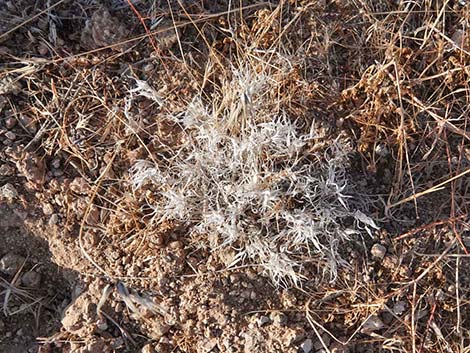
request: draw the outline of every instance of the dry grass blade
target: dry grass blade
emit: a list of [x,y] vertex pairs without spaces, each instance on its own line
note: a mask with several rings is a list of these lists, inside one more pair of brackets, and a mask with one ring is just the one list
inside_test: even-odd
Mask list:
[[387,212],[392,208],[396,207],[405,203],[416,200],[420,197],[437,191],[442,190],[445,186],[453,181],[457,180],[469,173],[470,173],[470,169],[468,169],[464,171],[428,189],[418,193],[412,195],[399,201],[387,206]]
[[39,17],[48,12],[54,8],[67,1],[69,0],[60,0],[55,3],[49,6],[35,15],[23,21],[19,24],[11,29],[7,30],[7,32],[3,33],[0,34],[0,41],[20,28],[35,20]]

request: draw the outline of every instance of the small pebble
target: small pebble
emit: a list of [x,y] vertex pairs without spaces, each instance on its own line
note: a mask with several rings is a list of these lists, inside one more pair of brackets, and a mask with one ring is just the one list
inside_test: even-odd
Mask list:
[[16,139],[16,134],[12,131],[8,131],[5,133],[5,137],[10,140],[15,141]]
[[54,209],[52,205],[49,203],[44,203],[42,208],[44,215],[49,216],[53,214],[54,213]]
[[17,123],[17,120],[15,118],[11,117],[10,117],[6,119],[5,124],[6,128],[9,129],[13,128]]
[[272,320],[268,317],[264,315],[263,315],[261,316],[260,316],[257,322],[258,322],[258,326],[263,326],[270,323],[271,321]]
[[312,351],[313,347],[313,343],[311,339],[306,339],[300,346],[300,347],[304,353],[310,353]]
[[44,45],[40,44],[38,47],[38,53],[42,56],[43,56],[47,55],[49,51],[47,47]]
[[58,158],[56,158],[52,160],[51,165],[54,169],[56,169],[60,168],[61,164],[61,160]]
[[48,224],[51,225],[55,225],[57,224],[59,220],[59,216],[55,213],[54,214],[53,213],[49,219]]
[[19,118],[20,123],[31,133],[36,133],[37,129],[37,123],[31,118],[25,115],[20,115]]
[[393,309],[394,314],[398,315],[402,315],[405,312],[406,308],[406,303],[402,301],[398,301],[398,302],[394,304]]
[[170,243],[169,246],[172,249],[182,249],[183,247],[183,243],[180,241],[174,241]]
[[361,329],[361,333],[365,333],[366,334],[383,329],[385,325],[381,319],[376,315],[373,315],[364,323]]
[[7,253],[0,261],[0,272],[2,272],[8,275],[12,276],[16,274],[24,263],[25,259],[24,257],[11,253]]
[[41,280],[41,275],[35,271],[31,271],[24,274],[21,279],[23,285],[30,288],[38,288],[40,284]]
[[151,63],[147,63],[149,64],[144,65],[142,69],[145,72],[149,72],[153,70],[154,69],[154,65]]
[[379,259],[383,259],[387,251],[386,247],[378,243],[377,243],[373,245],[371,249],[371,255],[375,258]]
[[108,325],[106,319],[102,318],[104,319],[101,319],[96,322],[96,326],[99,331],[102,332],[106,331],[108,329]]

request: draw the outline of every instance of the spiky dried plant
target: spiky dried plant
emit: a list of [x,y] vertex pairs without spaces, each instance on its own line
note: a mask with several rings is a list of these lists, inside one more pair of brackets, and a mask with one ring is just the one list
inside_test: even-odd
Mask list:
[[169,117],[184,133],[180,146],[173,146],[170,155],[157,156],[158,164],[145,160],[138,161],[131,170],[131,181],[136,190],[150,182],[159,202],[151,204],[154,222],[176,221],[189,226],[191,237],[205,235],[206,244],[214,250],[232,246],[237,252],[234,264],[246,260],[261,265],[277,285],[300,285],[302,278],[302,264],[311,257],[328,262],[327,271],[334,278],[339,261],[338,247],[347,240],[354,231],[345,227],[345,219],[356,219],[370,227],[375,225],[370,218],[350,207],[349,203],[351,187],[346,171],[348,156],[340,139],[332,140],[327,149],[315,149],[321,133],[314,121],[308,125],[292,119],[277,107],[274,99],[280,76],[287,74],[287,69],[273,72],[246,65],[234,70],[208,103],[199,96],[195,97],[184,113]]

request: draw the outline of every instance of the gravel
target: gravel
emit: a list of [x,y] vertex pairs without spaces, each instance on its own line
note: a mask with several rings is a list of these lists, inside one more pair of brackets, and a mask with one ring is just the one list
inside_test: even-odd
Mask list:
[[371,249],[371,255],[375,258],[379,259],[383,259],[385,256],[387,251],[386,247],[380,244],[377,243],[373,245]]

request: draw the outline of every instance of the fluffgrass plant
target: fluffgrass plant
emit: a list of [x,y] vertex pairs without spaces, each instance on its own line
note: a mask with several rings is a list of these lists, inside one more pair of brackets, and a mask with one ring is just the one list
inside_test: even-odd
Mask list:
[[338,248],[356,232],[346,226],[346,220],[355,219],[367,227],[376,227],[372,220],[352,207],[350,202],[352,186],[345,169],[349,158],[340,139],[331,140],[328,148],[317,149],[316,144],[322,133],[314,121],[309,124],[289,117],[273,101],[280,78],[261,70],[246,66],[232,72],[229,79],[215,92],[211,101],[205,101],[200,97],[195,97],[184,113],[169,117],[183,133],[181,146],[172,146],[170,156],[157,156],[158,164],[142,159],[131,168],[131,180],[134,188],[139,189],[150,182],[159,202],[148,205],[153,209],[153,222],[176,221],[189,227],[191,236],[206,239],[206,245],[215,251],[229,247],[236,249],[237,254],[234,263],[249,262],[262,266],[278,286],[302,285],[303,264],[311,258],[327,262],[326,273],[334,279],[340,259]]

